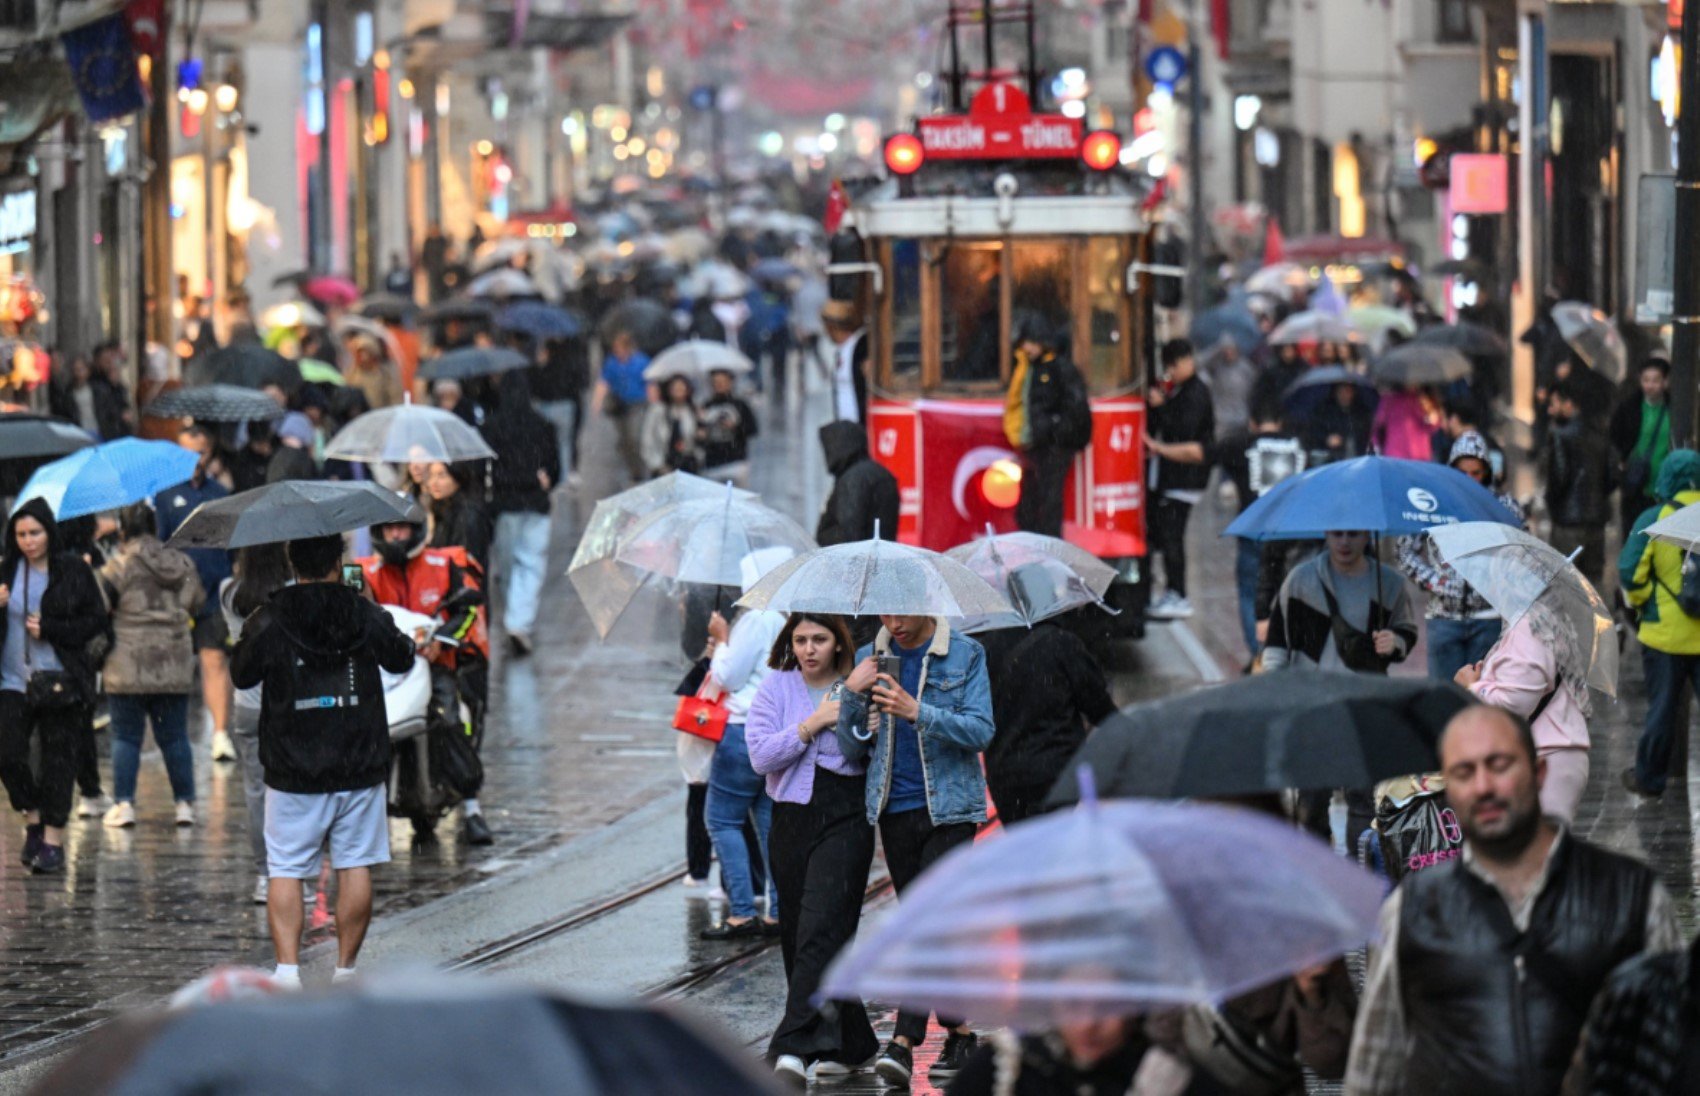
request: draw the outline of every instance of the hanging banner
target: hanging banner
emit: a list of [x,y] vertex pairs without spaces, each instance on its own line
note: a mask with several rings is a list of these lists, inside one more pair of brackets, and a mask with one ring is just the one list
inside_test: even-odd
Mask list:
[[70,72],[89,121],[99,123],[138,112],[144,105],[136,54],[124,15],[114,14],[64,33],[61,40]]

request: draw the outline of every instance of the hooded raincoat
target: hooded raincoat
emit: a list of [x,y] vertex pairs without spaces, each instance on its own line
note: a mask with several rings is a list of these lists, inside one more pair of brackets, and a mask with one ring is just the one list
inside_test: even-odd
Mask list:
[[113,610],[114,646],[103,668],[104,691],[115,694],[189,694],[194,688],[196,661],[191,639],[192,622],[206,599],[195,565],[183,552],[167,547],[150,534],[123,543],[99,573]]
[[1623,547],[1618,560],[1620,582],[1626,598],[1639,612],[1638,637],[1645,646],[1669,654],[1700,655],[1700,620],[1685,614],[1676,597],[1682,586],[1682,569],[1686,553],[1678,546],[1653,540],[1644,532],[1648,526],[1681,508],[1700,501],[1700,453],[1686,449],[1672,451],[1665,459],[1653,488],[1658,502],[1641,513]]

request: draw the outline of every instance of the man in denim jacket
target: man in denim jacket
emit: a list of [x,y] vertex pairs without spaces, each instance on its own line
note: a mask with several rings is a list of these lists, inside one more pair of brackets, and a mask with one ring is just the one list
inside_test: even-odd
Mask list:
[[[899,895],[932,863],[956,846],[973,841],[979,823],[986,820],[986,791],[981,756],[994,737],[990,686],[982,646],[966,636],[954,634],[941,617],[881,615],[882,628],[873,644],[860,650],[858,664],[847,679],[836,731],[841,750],[849,761],[866,761],[868,823],[878,826],[893,884]],[[900,1010],[893,1037],[876,1063],[876,1072],[890,1084],[907,1088],[913,1068],[912,1048],[925,1038],[929,1016]],[[928,1075],[937,1082],[954,1075],[975,1049],[976,1037],[966,1025],[939,1017],[949,1031],[945,1047]],[[878,659],[885,657],[897,672],[881,673]]]

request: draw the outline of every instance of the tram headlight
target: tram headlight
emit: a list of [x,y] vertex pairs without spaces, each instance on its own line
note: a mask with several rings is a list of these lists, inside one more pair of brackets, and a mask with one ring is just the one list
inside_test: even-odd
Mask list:
[[900,133],[892,136],[885,142],[884,157],[888,169],[894,174],[906,176],[914,173],[923,164],[924,152],[920,139],[913,134]]
[[981,495],[988,504],[999,509],[1013,509],[1017,504],[1021,493],[1022,469],[1018,462],[1007,459],[1000,459],[988,466],[981,479],[980,486]]
[[1120,136],[1113,132],[1100,130],[1089,133],[1084,139],[1081,146],[1081,158],[1088,168],[1097,171],[1107,171],[1119,164],[1122,147]]

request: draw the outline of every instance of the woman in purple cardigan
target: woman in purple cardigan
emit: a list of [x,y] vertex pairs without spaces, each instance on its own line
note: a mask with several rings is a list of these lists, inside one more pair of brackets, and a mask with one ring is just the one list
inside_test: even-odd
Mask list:
[[752,701],[744,732],[752,767],[764,776],[774,805],[769,843],[771,871],[779,899],[780,935],[788,985],[785,1013],[770,1042],[767,1056],[780,1076],[797,1083],[842,1075],[872,1058],[880,1047],[861,1001],[836,1002],[825,1012],[811,1004],[825,970],[857,929],[874,847],[874,831],[866,821],[864,767],[843,758],[834,733],[838,716],[840,684],[853,665],[855,647],[847,623],[840,617],[793,613],[771,649],[769,673]]

